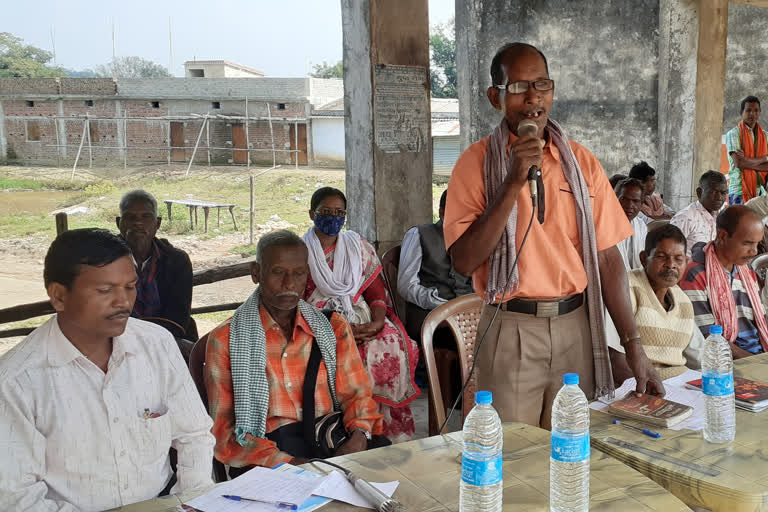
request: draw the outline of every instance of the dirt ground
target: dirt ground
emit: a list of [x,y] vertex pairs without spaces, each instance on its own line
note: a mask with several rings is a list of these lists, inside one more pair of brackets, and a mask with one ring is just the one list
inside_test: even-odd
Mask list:
[[[0,229],[0,308],[47,299],[42,280],[44,256],[52,237],[51,233],[32,232],[23,236],[5,237]],[[157,233],[189,254],[195,270],[241,262],[253,256],[232,254],[233,248],[249,245],[248,223],[240,219],[240,231],[225,230],[213,235],[202,236],[202,211],[198,230],[177,234],[172,231]],[[160,166],[143,168],[78,170],[78,178],[95,181],[108,180],[116,185],[118,190],[134,188],[132,184],[143,179],[162,180],[168,178],[179,179],[185,168]],[[48,191],[40,192],[1,190],[0,195],[0,213],[28,209],[34,214],[49,215],[56,209],[63,191]],[[193,306],[211,305],[245,300],[254,289],[249,276],[195,287],[193,297]],[[313,189],[324,180],[333,184],[344,179],[344,170],[314,169],[302,168],[294,174],[286,174],[295,181],[308,182],[306,186]],[[0,167],[0,174],[16,177],[42,177],[48,180],[68,180],[71,169]],[[193,168],[193,174],[216,180],[246,180],[246,191],[248,174],[244,167],[214,167],[210,168]],[[285,228],[297,230],[307,228],[279,219],[256,219],[255,242],[261,234],[276,229]],[[216,326],[219,318],[197,318],[199,332],[204,333]],[[0,338],[0,356],[23,338]],[[296,202],[289,207],[306,211],[307,194],[305,197],[296,197]],[[222,215],[222,226],[231,222],[228,216]],[[110,206],[117,210],[117,202],[112,205],[109,197]],[[215,216],[212,216],[212,227],[216,225]],[[251,169],[252,174],[258,173],[260,169]],[[45,222],[54,223],[52,217]]]

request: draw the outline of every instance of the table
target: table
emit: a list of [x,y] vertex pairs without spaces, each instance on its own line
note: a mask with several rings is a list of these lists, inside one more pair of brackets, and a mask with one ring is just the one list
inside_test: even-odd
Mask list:
[[[209,211],[212,207],[217,209],[217,226],[220,226],[220,212],[221,208],[227,208],[232,218],[235,231],[238,231],[238,229],[233,211],[235,204],[216,203],[197,200],[163,200],[167,207],[168,215],[168,222],[170,226],[172,215],[172,204],[179,204],[189,207],[190,223],[191,229],[195,229],[197,225],[197,208],[200,207],[204,210],[204,223],[205,233],[208,233],[208,225]],[[193,211],[194,213],[194,223],[193,220]]]
[[[411,512],[458,512],[461,444],[461,432],[456,432],[332,459],[368,480],[381,482],[399,480],[400,484],[394,496]],[[504,511],[548,511],[549,481],[549,432],[529,425],[510,423],[504,425]],[[627,512],[638,511],[691,512],[687,506],[654,482],[613,458],[592,449],[590,482],[591,510],[618,511]],[[157,499],[120,508],[120,512],[170,512],[180,501],[194,498],[189,495]],[[340,502],[331,502],[319,510],[323,512],[347,512],[360,509]],[[326,470],[325,466],[318,464],[313,469]]]
[[[725,445],[709,443],[703,440],[701,431],[656,429],[661,433],[661,438],[653,439],[625,428],[611,424],[613,416],[597,411],[591,411],[591,432],[592,446],[614,457],[639,471],[661,485],[687,504],[709,508],[714,512],[768,511],[768,413],[752,413],[736,408],[736,436],[734,442]],[[719,476],[713,477],[610,444],[603,441],[610,436],[681,459],[717,469],[722,472]],[[735,361],[734,369],[737,376],[768,382],[768,353]],[[629,421],[637,426],[641,423]]]

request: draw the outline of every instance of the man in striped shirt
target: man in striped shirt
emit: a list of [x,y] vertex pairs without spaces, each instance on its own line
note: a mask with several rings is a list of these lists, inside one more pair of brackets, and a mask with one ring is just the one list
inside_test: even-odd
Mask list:
[[755,273],[748,265],[757,252],[757,244],[762,240],[763,230],[761,218],[745,206],[731,206],[717,216],[717,234],[715,240],[709,244],[699,243],[692,248],[692,256],[680,285],[693,303],[696,324],[706,337],[711,325],[722,325],[726,339],[730,342],[734,358],[740,358],[764,352],[768,341],[765,317]]

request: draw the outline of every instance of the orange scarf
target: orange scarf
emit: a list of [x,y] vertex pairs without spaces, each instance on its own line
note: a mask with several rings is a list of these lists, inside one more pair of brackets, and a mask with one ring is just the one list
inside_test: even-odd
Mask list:
[[[737,309],[730,282],[715,253],[714,242],[709,242],[704,249],[705,255],[705,268],[707,283],[707,294],[716,323],[723,327],[723,336],[732,344],[738,335],[738,318]],[[744,265],[736,265],[735,267],[748,296],[754,312],[754,320],[757,328],[760,341],[764,351],[768,351],[768,328],[759,291],[756,280],[748,266]]]
[[[759,124],[756,124],[756,148],[751,135],[749,127],[741,120],[738,125],[742,149],[746,158],[755,158],[768,155],[768,144],[765,133]],[[761,173],[752,169],[741,169],[742,173],[742,191],[744,203],[757,196],[758,176],[761,184],[765,183],[766,173]]]

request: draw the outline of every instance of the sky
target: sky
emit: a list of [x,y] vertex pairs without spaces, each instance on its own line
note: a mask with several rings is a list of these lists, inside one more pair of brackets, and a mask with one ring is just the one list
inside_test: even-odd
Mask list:
[[[112,23],[115,27],[116,56],[140,56],[168,67],[171,56],[169,50],[169,16],[171,29],[173,76],[184,76],[183,63],[188,60],[229,60],[264,71],[267,76],[282,77],[305,76],[312,66],[323,62],[334,63],[342,58],[341,0],[220,0],[204,2],[200,0],[130,0],[126,1],[82,0],[33,0],[33,6],[28,1],[6,1],[1,9],[0,32],[9,32],[24,39],[26,43],[52,50],[51,30],[55,33],[56,64],[69,69],[80,70],[107,63],[112,57]],[[454,0],[429,0],[430,24],[443,23],[454,16]]]

